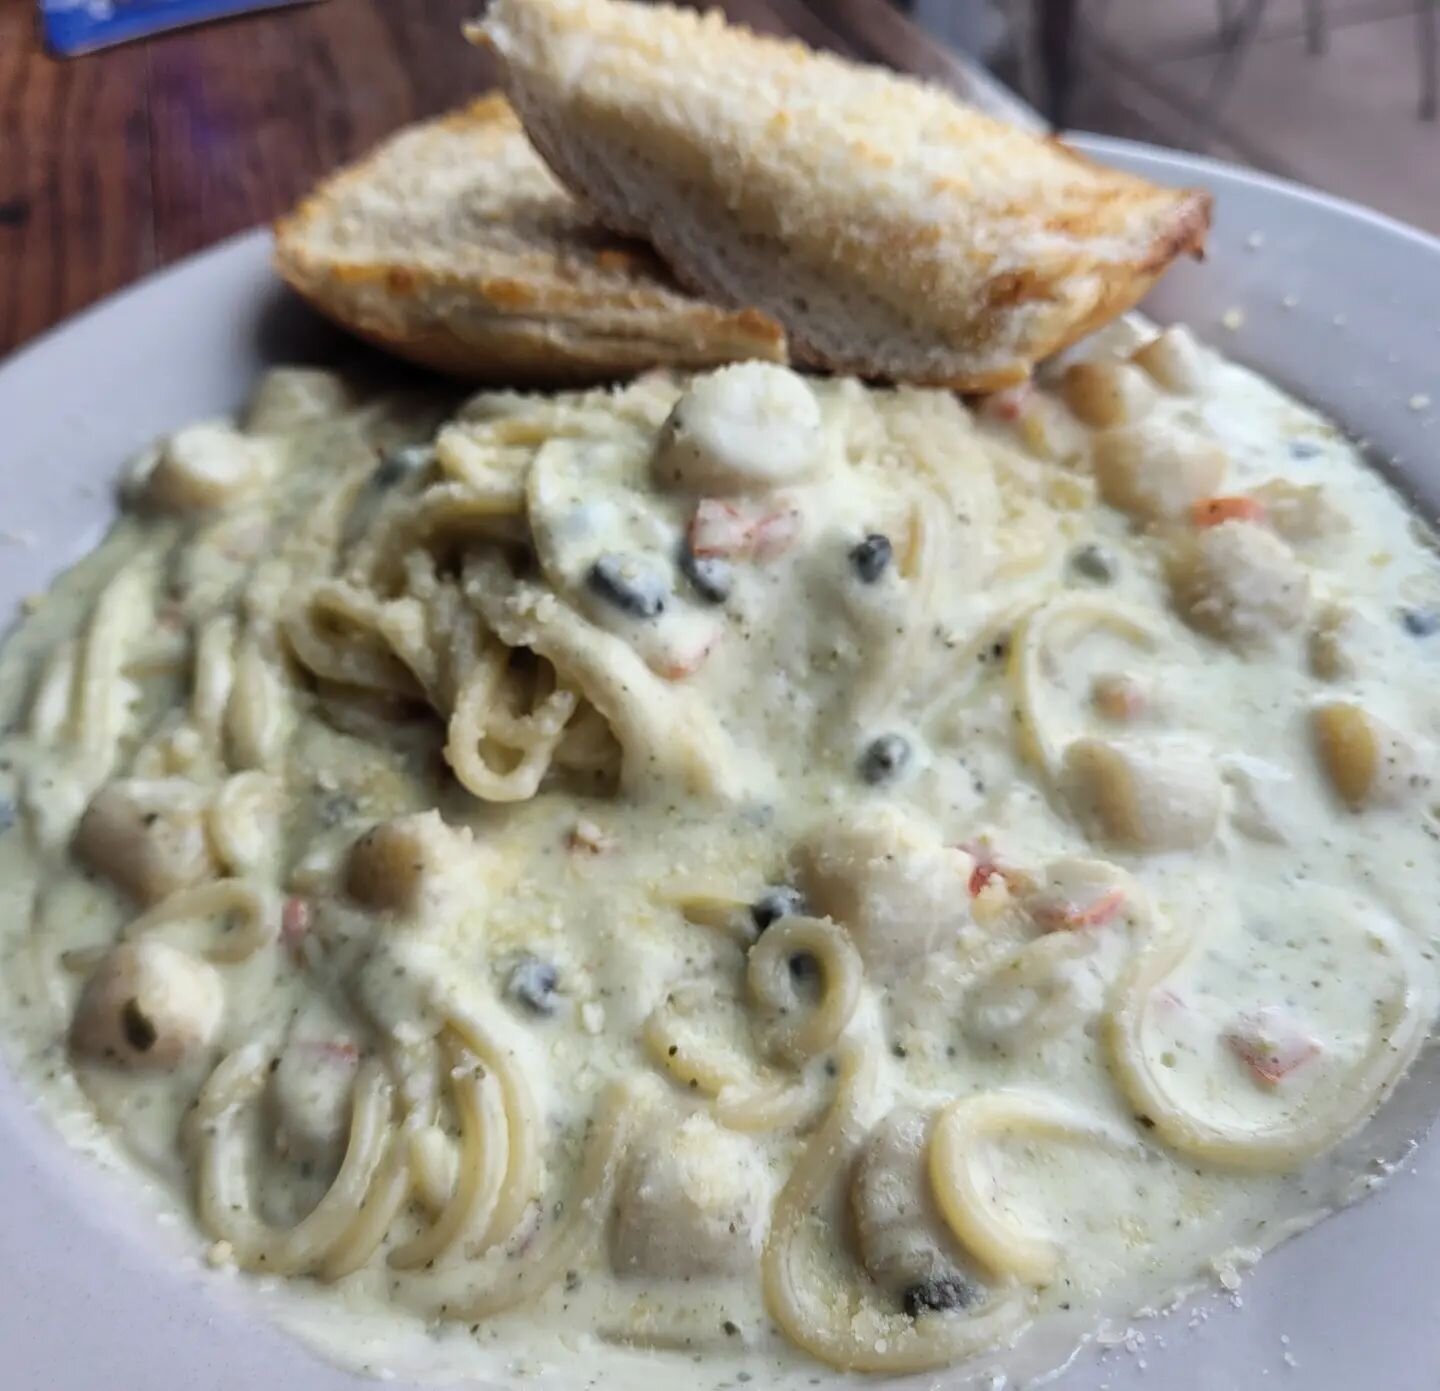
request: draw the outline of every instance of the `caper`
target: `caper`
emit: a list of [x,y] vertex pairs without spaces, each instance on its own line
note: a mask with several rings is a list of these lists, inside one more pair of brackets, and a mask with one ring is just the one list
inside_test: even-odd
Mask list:
[[861,581],[868,584],[876,582],[889,566],[893,555],[893,547],[888,537],[879,533],[871,533],[849,551],[849,559]]
[[1076,576],[1098,584],[1111,584],[1116,577],[1117,563],[1113,555],[1100,545],[1093,543],[1087,543],[1075,549],[1069,557],[1069,567]]
[[859,772],[863,781],[871,785],[878,785],[890,781],[903,771],[911,758],[911,745],[902,735],[889,733],[877,737],[864,751],[859,764]]
[[653,618],[664,612],[670,595],[670,585],[658,569],[641,558],[613,553],[607,553],[600,556],[591,566],[587,576],[587,583],[592,592],[629,615],[640,618]]
[[1403,626],[1409,635],[1419,638],[1429,637],[1440,631],[1440,610],[1429,608],[1412,608],[1408,607],[1401,610],[1400,617]]
[[783,885],[768,889],[751,905],[750,912],[752,920],[758,932],[762,932],[778,919],[803,915],[806,911],[806,902],[803,894],[793,886]]
[[121,1024],[126,1040],[137,1053],[144,1053],[154,1046],[158,1036],[158,1031],[155,1024],[144,1012],[137,999],[132,998],[126,1001],[121,1014]]
[[506,984],[506,994],[535,1014],[548,1015],[555,1012],[559,978],[558,971],[553,964],[531,954],[525,954],[518,959],[511,969]]
[[905,1312],[911,1319],[930,1312],[942,1312],[970,1307],[979,1295],[973,1284],[957,1273],[952,1273],[929,1278],[911,1285],[905,1289],[902,1299]]
[[686,543],[680,551],[679,564],[681,570],[700,598],[711,604],[723,604],[729,597],[734,583],[734,570],[730,562],[720,557],[698,557]]
[[429,444],[411,444],[399,446],[385,450],[370,480],[373,486],[382,489],[389,488],[414,475],[430,465],[434,458],[434,450]]

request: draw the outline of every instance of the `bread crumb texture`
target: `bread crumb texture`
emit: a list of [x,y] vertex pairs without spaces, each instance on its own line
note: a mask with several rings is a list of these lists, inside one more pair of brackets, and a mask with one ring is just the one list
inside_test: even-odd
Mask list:
[[720,308],[684,291],[649,246],[608,231],[557,182],[530,144],[504,96],[493,93],[446,117],[402,130],[360,162],[326,181],[277,227],[276,266],[295,289],[342,325],[418,362],[463,376],[512,380],[602,377],[659,365],[701,368],[741,358],[785,358],[785,337],[776,323],[758,312]]
[[1168,189],[1093,163],[1058,142],[1006,126],[931,85],[727,25],[720,15],[622,0],[497,0],[473,33],[503,57],[512,98],[534,143],[563,180],[613,228],[650,239],[686,284],[724,303],[754,305],[785,325],[798,358],[834,368],[973,389],[993,388],[1024,377],[1030,364],[1132,306],[1177,255],[1202,252],[1209,221],[1209,198],[1202,192]]

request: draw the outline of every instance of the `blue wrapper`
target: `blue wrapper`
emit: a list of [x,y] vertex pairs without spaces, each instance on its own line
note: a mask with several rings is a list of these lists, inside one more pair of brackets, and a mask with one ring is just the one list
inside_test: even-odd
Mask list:
[[310,2],[306,0],[39,0],[45,41],[50,51],[59,56],[69,56],[104,48],[168,30],[197,24],[215,19]]

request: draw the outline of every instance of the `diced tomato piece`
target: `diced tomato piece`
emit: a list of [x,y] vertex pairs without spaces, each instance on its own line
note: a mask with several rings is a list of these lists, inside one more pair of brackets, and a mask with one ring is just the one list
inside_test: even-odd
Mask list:
[[1019,418],[1034,388],[1031,382],[1027,381],[994,393],[984,399],[982,409],[987,415],[1005,422],[1013,422]]
[[654,657],[651,662],[653,669],[667,680],[681,680],[694,674],[703,665],[716,643],[719,634],[712,632],[701,642],[686,650],[669,651]]
[[970,874],[968,887],[970,895],[977,898],[988,885],[993,878],[1001,874],[999,866],[993,863],[977,863]]
[[687,539],[692,554],[700,558],[713,557],[771,559],[780,554],[792,544],[800,529],[800,512],[791,506],[760,513],[717,499],[706,498],[699,501],[687,531]]
[[1217,496],[1200,500],[1192,505],[1191,514],[1192,522],[1196,527],[1207,528],[1232,520],[1262,522],[1265,516],[1265,506],[1255,498],[1243,495],[1228,496]]
[[1009,875],[1014,872],[1006,867],[996,853],[988,835],[960,843],[957,847],[969,855],[974,863],[968,882],[968,891],[972,897],[978,897],[992,881],[998,878],[1005,887],[1010,887]]
[[1123,908],[1126,897],[1124,890],[1117,885],[1084,902],[1056,897],[1041,897],[1030,903],[1030,914],[1037,924],[1045,932],[1075,930],[1104,925],[1114,919]]
[[359,1050],[354,1042],[346,1040],[309,1040],[302,1045],[305,1051],[317,1059],[337,1066],[352,1067],[358,1062]]
[[1289,1012],[1279,1006],[1266,1006],[1239,1017],[1223,1037],[1230,1049],[1249,1070],[1257,1084],[1267,1087],[1277,1086],[1281,1081],[1320,1053],[1321,1045]]
[[667,680],[676,681],[685,679],[695,673],[703,663],[709,651],[708,647],[686,657],[660,662],[656,671]]
[[766,514],[754,526],[752,552],[756,559],[762,561],[772,559],[785,551],[794,541],[799,533],[801,520],[799,510],[790,508]]
[[1097,677],[1092,686],[1092,701],[1098,712],[1107,718],[1119,722],[1128,722],[1137,719],[1144,713],[1147,703],[1146,693],[1140,682],[1130,676],[1122,674],[1110,674]]
[[968,891],[971,897],[978,897],[990,882],[1000,871],[987,836],[978,839],[957,843],[956,848],[962,850],[972,858],[973,865],[968,882]]
[[704,498],[699,501],[688,531],[688,541],[691,552],[698,557],[733,556],[748,550],[752,540],[754,523],[735,506],[717,499]]
[[298,896],[291,896],[285,900],[281,915],[281,939],[289,955],[298,963],[301,957],[302,945],[312,923],[312,910],[309,901]]

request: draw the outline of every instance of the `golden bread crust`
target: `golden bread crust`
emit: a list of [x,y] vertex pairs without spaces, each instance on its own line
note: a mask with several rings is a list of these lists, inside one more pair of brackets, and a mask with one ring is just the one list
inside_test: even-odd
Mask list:
[[311,304],[344,327],[410,361],[470,379],[570,382],[609,378],[656,366],[699,368],[746,357],[785,359],[785,334],[773,320],[755,311],[726,309],[685,293],[650,249],[605,231],[555,183],[531,149],[504,95],[494,93],[440,119],[399,133],[363,160],[331,177],[276,226],[275,262],[282,277]]
[[621,0],[497,0],[477,34],[504,59],[510,94],[532,140],[561,179],[612,227],[649,238],[685,285],[715,301],[754,304],[786,326],[796,359],[859,374],[981,390],[1017,381],[1034,363],[1135,304],[1177,255],[1201,253],[1209,223],[1208,194],[1163,188],[1088,160],[1057,141],[1013,129],[963,105],[942,89],[726,25],[718,15]]

